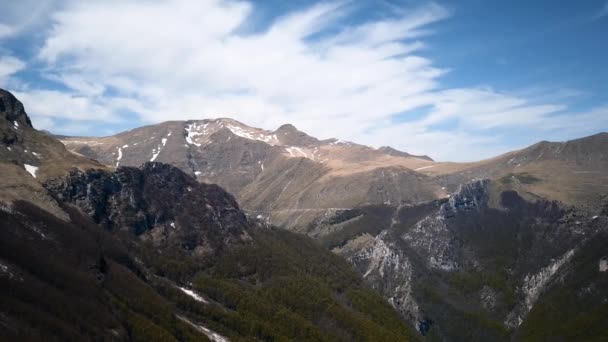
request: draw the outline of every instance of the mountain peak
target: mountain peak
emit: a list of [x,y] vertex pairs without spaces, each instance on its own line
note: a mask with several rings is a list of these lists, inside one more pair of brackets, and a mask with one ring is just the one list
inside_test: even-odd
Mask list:
[[275,132],[279,133],[284,132],[299,132],[297,128],[294,125],[290,124],[284,124],[280,126]]
[[31,121],[25,112],[23,104],[11,93],[8,91],[0,88],[0,117],[14,124],[17,123],[23,124],[32,127]]
[[313,144],[318,143],[318,140],[299,130],[292,124],[284,124],[275,131],[273,133],[280,137],[279,139],[286,145],[304,146]]
[[433,159],[426,155],[413,155],[406,152],[401,151],[389,146],[382,146],[377,149],[382,152],[393,156],[406,157],[410,157],[422,159],[430,161],[434,161]]

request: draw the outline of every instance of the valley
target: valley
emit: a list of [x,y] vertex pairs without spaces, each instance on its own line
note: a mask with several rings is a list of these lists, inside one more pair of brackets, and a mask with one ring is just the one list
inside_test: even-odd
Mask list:
[[[165,122],[105,137],[54,136],[34,129],[21,103],[8,92],[0,90],[0,149],[2,237],[0,279],[3,292],[0,320],[1,334],[15,338],[34,338],[51,333],[57,339],[87,339],[97,336],[120,340],[147,339],[186,340],[362,340],[371,341],[426,340],[432,341],[600,339],[607,335],[608,277],[606,270],[608,223],[608,133],[562,142],[543,142],[493,158],[471,163],[444,162],[385,147],[379,149],[335,139],[319,140],[287,124],[272,131],[251,127],[230,118]],[[67,302],[70,309],[66,314],[56,308],[59,302]],[[40,291],[50,294],[41,298],[32,294]]]

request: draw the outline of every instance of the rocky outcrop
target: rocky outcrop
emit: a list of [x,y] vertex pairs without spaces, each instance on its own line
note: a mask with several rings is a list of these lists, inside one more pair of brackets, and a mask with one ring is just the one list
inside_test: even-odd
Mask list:
[[487,205],[489,180],[476,180],[468,184],[461,185],[457,192],[451,195],[448,201],[442,205],[436,214],[428,216],[419,222],[410,230],[400,237],[405,241],[420,255],[426,259],[429,267],[446,271],[453,271],[459,269],[463,264],[463,242],[449,227],[449,219],[461,213],[478,210]]
[[23,104],[12,94],[4,89],[0,89],[0,119],[3,119],[14,124],[15,123],[32,128],[31,120],[26,113]]
[[83,171],[73,170],[67,177],[52,179],[45,183],[45,187],[60,201],[74,204],[99,223],[111,230],[126,230],[143,239],[148,239],[163,247],[177,247],[199,254],[213,253],[227,245],[250,240],[247,231],[249,223],[233,197],[218,186],[200,183],[173,166],[157,163],[146,163],[139,168],[121,167],[114,172],[98,170]]
[[562,266],[570,260],[576,251],[572,249],[556,260],[551,260],[550,264],[535,273],[526,275],[523,279],[522,284],[518,290],[524,296],[524,300],[517,304],[513,310],[508,314],[505,320],[505,325],[512,329],[519,327],[538,299],[542,292],[553,278]]
[[[498,184],[488,180],[475,180],[463,185],[446,200],[417,205],[358,210],[338,213],[323,220],[326,230],[332,231],[335,224],[352,235],[331,234],[319,239],[333,248],[335,252],[348,258],[369,284],[382,293],[389,302],[413,325],[422,333],[429,334],[440,340],[449,340],[461,333],[463,324],[469,328],[468,339],[499,340],[516,333],[548,288],[559,288],[559,281],[567,272],[577,274],[569,265],[583,245],[608,228],[602,216],[590,216],[574,208],[564,207],[557,202],[543,200],[527,201],[514,191],[501,192]],[[597,272],[597,265],[594,260],[593,269]]]
[[[48,177],[62,175],[70,168],[76,167],[81,169],[100,168],[106,168],[95,161],[68,151],[63,144],[48,134],[34,129],[22,103],[6,90],[0,89],[0,170],[13,167],[5,164],[18,165],[27,174],[41,181]],[[2,199],[2,187],[0,183],[0,199]]]
[[365,280],[388,300],[391,305],[398,310],[402,316],[408,320],[413,326],[417,326],[419,322],[423,320],[420,311],[413,294],[413,267],[409,259],[404,250],[396,246],[396,241],[389,236],[392,233],[388,231],[382,231],[373,241],[369,246],[364,248],[352,256],[350,260],[355,267],[362,273]]

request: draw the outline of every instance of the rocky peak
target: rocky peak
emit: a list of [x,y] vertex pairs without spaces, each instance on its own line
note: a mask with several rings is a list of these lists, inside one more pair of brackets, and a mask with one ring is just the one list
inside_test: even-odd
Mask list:
[[283,124],[274,132],[279,133],[287,133],[291,132],[295,133],[299,132],[297,128],[294,125],[290,124]]
[[285,145],[305,146],[313,144],[318,143],[318,139],[310,136],[305,133],[300,131],[294,126],[290,124],[284,124],[275,131],[273,133],[277,135],[280,141]]
[[487,179],[474,179],[472,182],[460,185],[457,191],[451,195],[448,201],[442,206],[441,211],[445,216],[450,216],[458,212],[464,211],[477,210],[487,202],[489,195],[488,187],[491,181]]
[[24,109],[23,105],[13,94],[6,90],[0,88],[0,118],[10,122],[13,126],[15,123],[24,125],[30,127],[32,127],[31,121]]

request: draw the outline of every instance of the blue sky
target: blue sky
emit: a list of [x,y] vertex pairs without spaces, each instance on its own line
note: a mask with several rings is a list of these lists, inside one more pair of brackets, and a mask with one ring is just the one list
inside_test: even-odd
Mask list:
[[170,120],[231,117],[253,126],[273,129],[287,122],[319,138],[335,137],[375,146],[388,145],[413,153],[428,154],[439,160],[476,160],[519,148],[541,140],[567,140],[608,130],[608,2],[604,0],[570,1],[489,1],[475,0],[447,1],[279,1],[169,0],[47,1],[26,0],[3,3],[0,13],[0,87],[11,90],[23,101],[36,127],[62,134],[81,135],[106,135],[147,124]]

